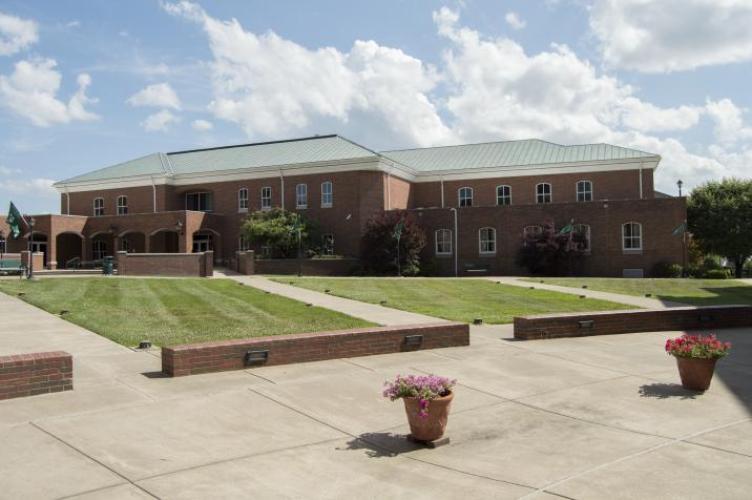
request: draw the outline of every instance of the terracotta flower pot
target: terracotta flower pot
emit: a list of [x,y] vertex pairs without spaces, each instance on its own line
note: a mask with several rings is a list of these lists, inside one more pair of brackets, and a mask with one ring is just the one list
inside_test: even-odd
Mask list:
[[411,437],[415,440],[428,442],[437,440],[441,438],[445,431],[454,394],[451,392],[446,396],[428,401],[428,415],[423,417],[419,415],[420,409],[419,399],[415,398],[404,398],[405,408],[411,432]]
[[718,358],[714,358],[706,359],[698,358],[676,357],[679,372],[683,388],[694,391],[706,391],[710,384],[713,376],[714,368]]

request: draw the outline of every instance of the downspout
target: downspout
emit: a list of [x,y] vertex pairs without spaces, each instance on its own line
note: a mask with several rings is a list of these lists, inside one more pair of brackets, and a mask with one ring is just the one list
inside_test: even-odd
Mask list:
[[643,165],[641,161],[639,171],[639,198],[643,200]]
[[441,202],[441,207],[443,208],[445,207],[445,203],[444,184],[444,180],[442,176],[440,180]]
[[279,175],[280,175],[280,186],[281,191],[280,195],[281,199],[281,209],[284,210],[285,208],[285,186],[283,173],[280,169]]
[[65,191],[66,197],[66,214],[69,215],[70,215],[70,196],[67,186]]
[[453,207],[449,209],[453,212],[454,218],[454,273],[455,277],[458,277],[458,255],[459,251],[458,242],[458,212],[456,208]]
[[153,177],[151,177],[153,193],[153,213],[157,213],[157,198],[156,185]]
[[388,171],[387,174],[387,210],[391,210],[391,188],[390,190],[391,184],[391,175]]

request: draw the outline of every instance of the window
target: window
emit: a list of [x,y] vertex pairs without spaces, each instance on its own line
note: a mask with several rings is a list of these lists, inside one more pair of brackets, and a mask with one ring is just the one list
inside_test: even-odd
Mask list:
[[642,250],[642,228],[640,223],[634,222],[629,222],[622,225],[623,250]]
[[322,234],[322,251],[324,255],[334,255],[334,235],[329,233],[330,234]]
[[460,207],[471,207],[473,204],[473,189],[469,187],[463,187],[458,190],[459,204]]
[[307,184],[298,184],[296,187],[296,208],[303,209],[307,208]]
[[496,232],[494,228],[487,227],[479,229],[479,250],[480,254],[496,254]]
[[435,251],[436,255],[447,255],[452,254],[452,231],[447,229],[440,229],[435,232]]
[[104,199],[102,198],[95,198],[93,202],[93,215],[96,216],[103,216],[105,212],[104,211]]
[[502,186],[497,186],[496,191],[497,201],[497,205],[502,206],[507,205],[511,205],[512,200],[511,193],[511,187],[507,185],[500,185]]
[[100,239],[93,240],[93,260],[102,260],[106,256],[107,252],[107,247],[106,242]]
[[205,192],[198,192],[194,193],[186,193],[186,210],[209,212],[212,211],[212,197],[211,193]]
[[250,243],[247,237],[243,235],[242,234],[239,238],[239,242],[238,247],[239,251],[248,251],[250,248]]
[[581,251],[586,253],[590,253],[591,249],[591,229],[590,225],[584,224],[576,224],[574,227],[574,231],[573,240],[577,246],[577,249]]
[[127,196],[122,195],[117,198],[117,215],[126,215],[128,212]]
[[576,187],[576,194],[578,202],[587,202],[592,201],[593,195],[592,182],[590,181],[583,180],[577,182]]
[[268,259],[272,257],[272,247],[268,245],[264,245],[262,246],[261,247],[261,254],[262,258],[264,258]]
[[130,252],[130,243],[128,239],[122,238],[120,240],[120,251],[129,252]]
[[321,208],[328,208],[333,206],[333,186],[332,182],[326,181],[321,184]]
[[261,209],[266,210],[271,209],[272,205],[272,187],[261,187]]
[[540,204],[545,203],[551,203],[552,199],[552,189],[551,184],[547,183],[541,183],[536,185],[536,202]]
[[247,212],[249,207],[248,200],[249,202],[248,193],[248,188],[241,188],[238,192],[238,212]]

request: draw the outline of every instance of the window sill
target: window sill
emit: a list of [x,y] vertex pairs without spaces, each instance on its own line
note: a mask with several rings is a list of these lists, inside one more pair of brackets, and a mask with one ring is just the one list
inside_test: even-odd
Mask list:
[[479,257],[494,257],[497,255],[496,252],[480,252],[479,255]]
[[643,254],[643,250],[641,249],[623,249],[622,252],[625,255],[641,255]]
[[333,208],[333,205],[331,204],[323,204],[322,203],[321,208]]
[[448,253],[435,253],[435,256],[438,258],[451,258],[453,254],[450,252]]
[[300,210],[304,210],[308,208],[307,205],[305,206],[296,206],[296,209]]

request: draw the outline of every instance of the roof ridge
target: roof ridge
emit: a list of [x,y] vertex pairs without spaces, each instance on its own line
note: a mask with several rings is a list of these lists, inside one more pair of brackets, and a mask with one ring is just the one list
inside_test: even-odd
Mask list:
[[274,144],[294,142],[305,141],[309,140],[330,138],[337,137],[341,137],[336,134],[328,134],[326,135],[318,135],[287,139],[270,141],[263,141],[259,142],[230,145],[186,150],[182,150],[165,153],[166,156],[200,152],[235,148],[242,147],[256,146]]

